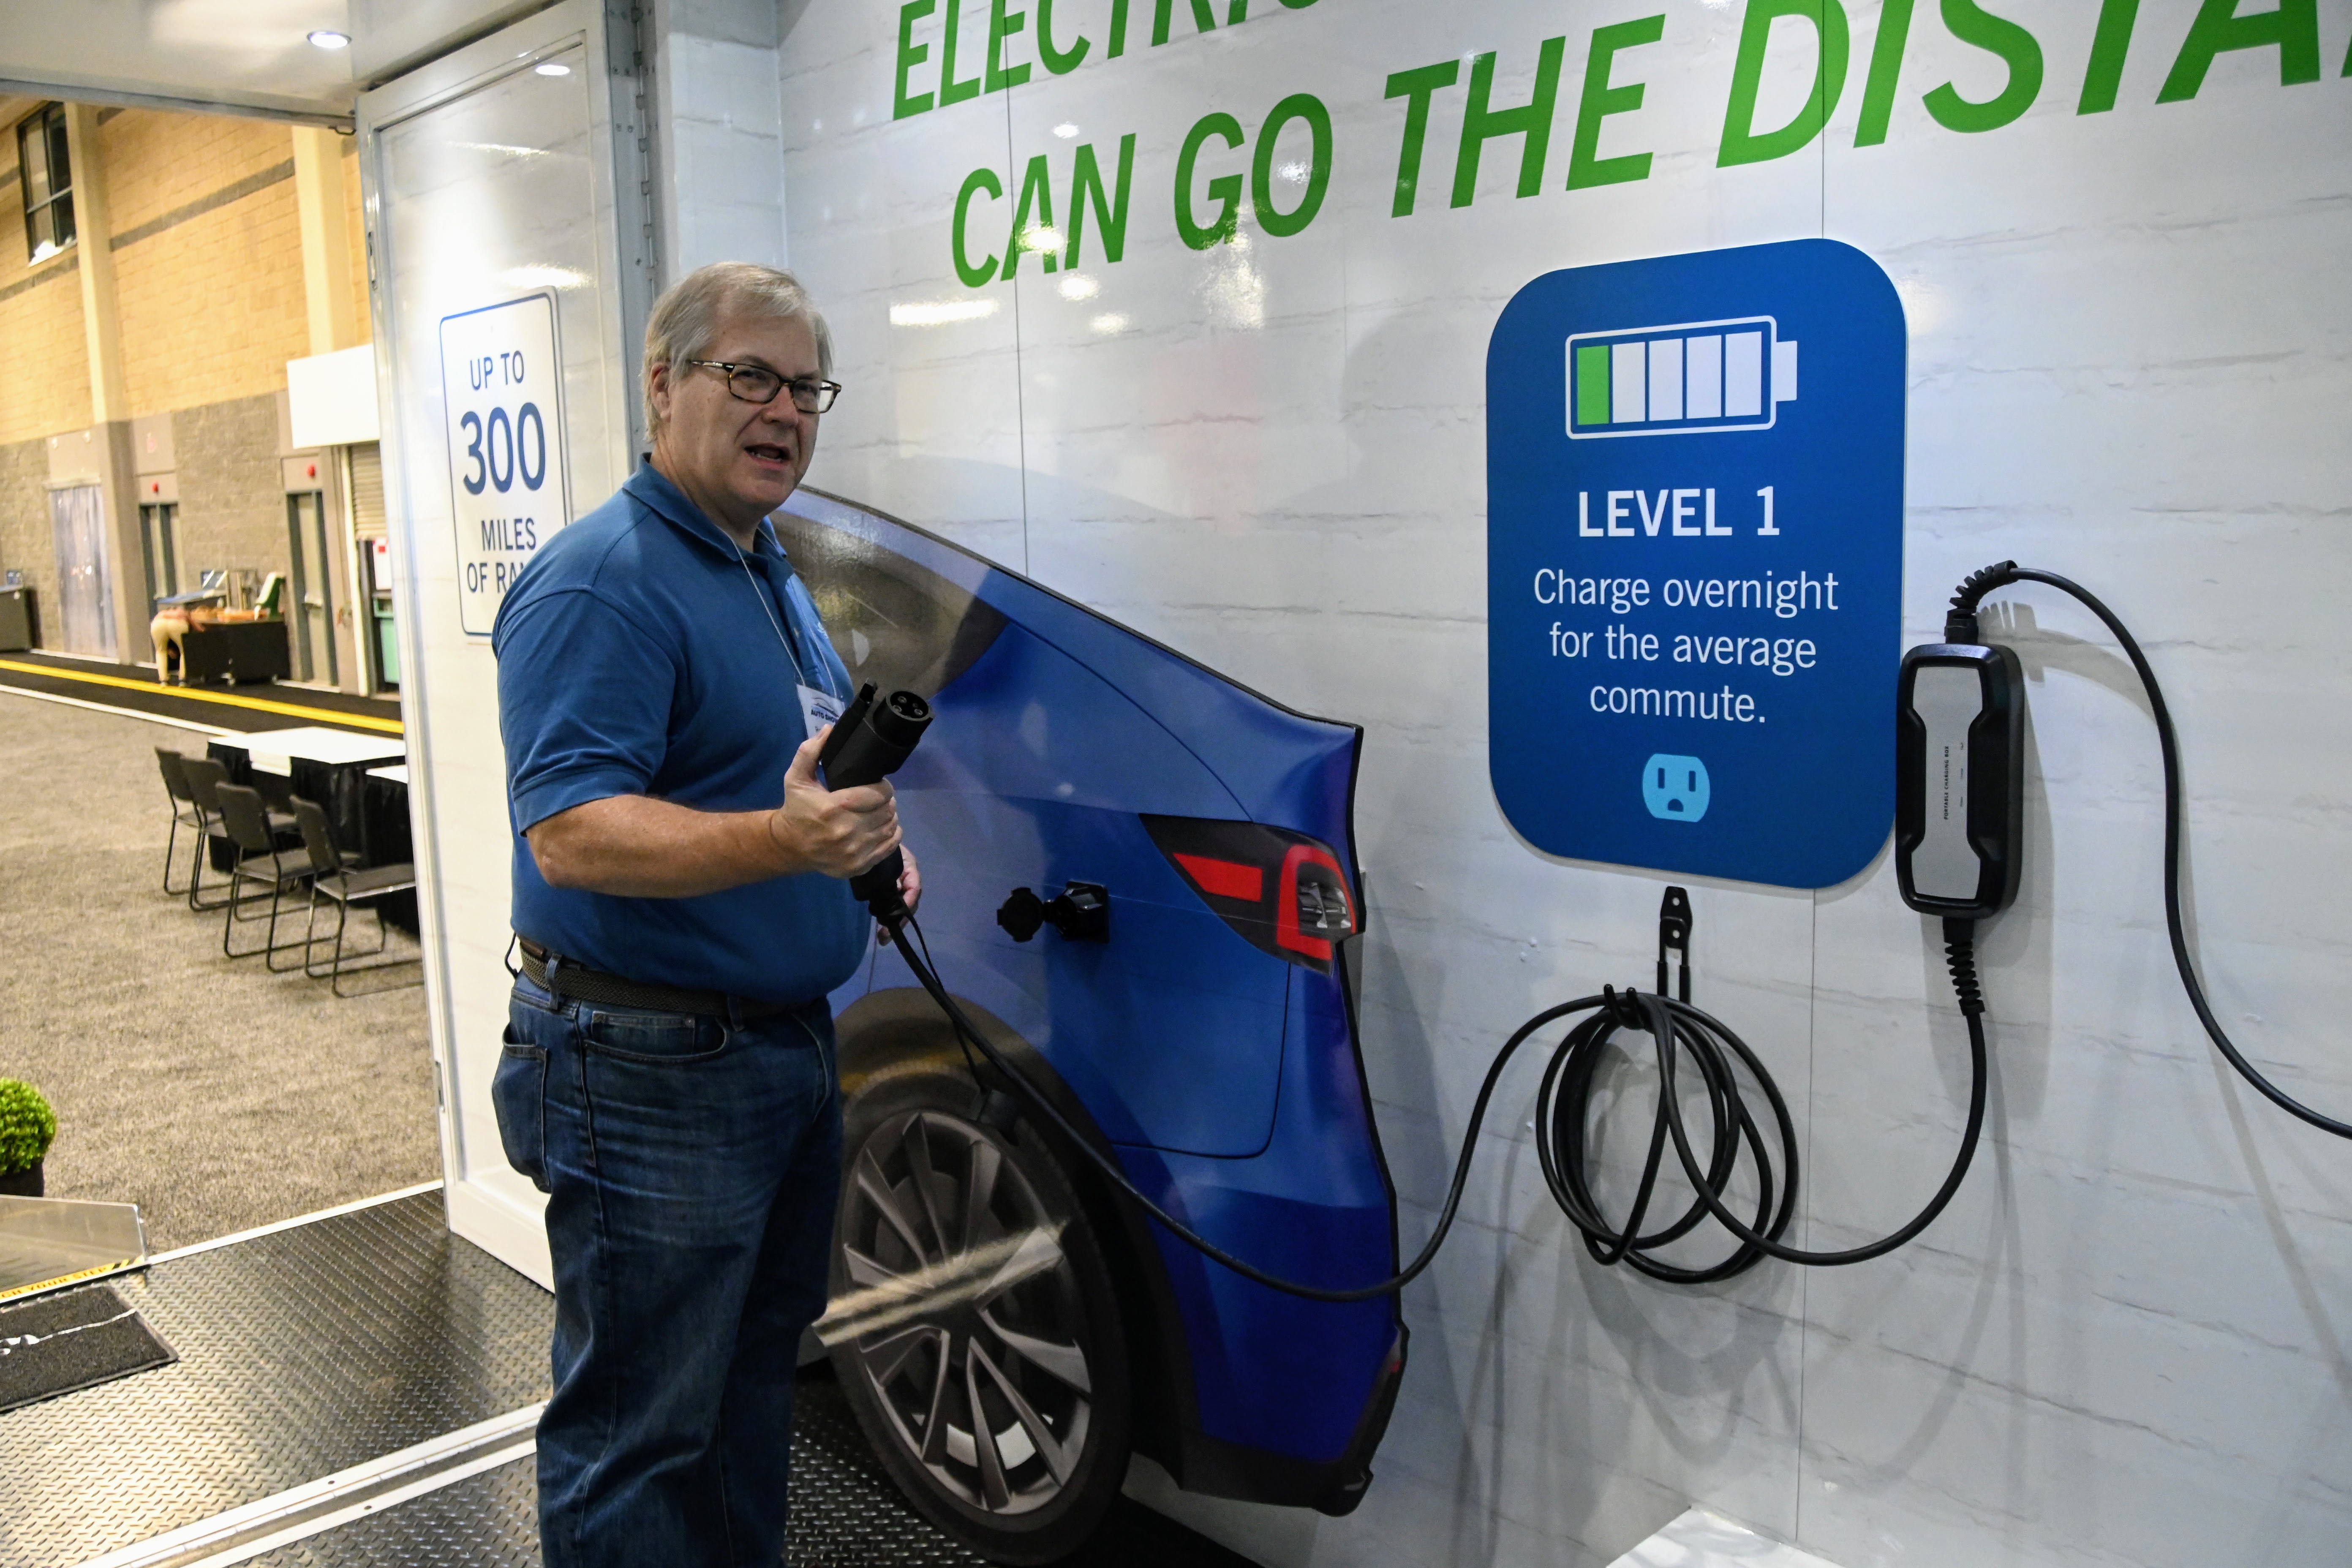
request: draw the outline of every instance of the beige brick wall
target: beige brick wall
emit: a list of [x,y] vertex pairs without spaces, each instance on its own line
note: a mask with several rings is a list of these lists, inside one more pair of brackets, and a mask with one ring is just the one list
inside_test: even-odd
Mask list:
[[[88,426],[91,405],[79,279],[71,263],[49,267],[36,285],[0,301],[0,443],[20,441]],[[0,289],[26,279],[20,208],[12,214],[14,221],[0,229],[0,260],[14,260],[14,267],[0,266]]]
[[127,246],[115,254],[126,391],[134,416],[178,410],[276,391],[286,384],[285,362],[310,352],[295,188],[290,177]]
[[[309,351],[295,185],[289,176],[123,246],[114,253],[127,394],[134,416],[190,408],[274,392],[285,384],[284,363]],[[111,120],[102,133],[113,187],[114,231],[121,236],[249,178],[263,176],[291,163],[291,141],[285,127],[257,121],[133,110]]]
[[13,443],[88,425],[90,403],[79,281],[73,257],[54,258],[37,268],[28,267],[14,125],[0,128],[0,444]]
[[[184,575],[215,566],[284,572],[288,552],[276,408],[288,361],[310,352],[291,136],[285,126],[259,121],[146,110],[110,111],[100,129],[116,239],[163,220],[164,226],[113,248],[125,384],[132,416],[172,414],[180,486]],[[47,437],[89,426],[90,397],[79,277],[73,262],[27,271],[12,133],[0,146],[0,565],[26,570],[51,610],[55,573],[46,503]],[[353,247],[353,294],[363,341],[369,316],[356,156],[346,151],[346,227]],[[187,210],[251,180],[258,186],[193,215]],[[41,280],[11,295],[8,289],[36,275]]]
[[[272,393],[284,385],[284,363],[309,352],[295,189],[289,177],[114,249],[126,389],[134,416],[170,411]],[[21,206],[12,177],[0,185],[0,444],[76,429],[89,423],[89,385],[79,290],[74,260],[26,269]],[[227,117],[126,110],[110,115],[100,129],[116,237],[123,236],[226,189],[291,163],[291,137],[281,124]],[[0,160],[13,166],[16,148],[12,135],[0,143]],[[357,228],[356,183],[349,222]]]
[[119,236],[214,192],[292,160],[291,140],[286,126],[269,121],[230,117],[129,110],[112,117],[101,127],[100,142],[110,177],[113,230]]

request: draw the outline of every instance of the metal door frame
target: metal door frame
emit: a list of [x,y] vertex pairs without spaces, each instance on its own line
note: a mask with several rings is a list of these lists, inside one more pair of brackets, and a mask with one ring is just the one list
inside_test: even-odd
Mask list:
[[147,573],[146,584],[150,591],[147,615],[153,616],[155,599],[179,593],[178,501],[157,500],[139,501],[142,561]]
[[[340,688],[340,662],[336,647],[332,572],[328,552],[328,511],[324,489],[286,492],[289,542],[289,603],[284,616],[289,629],[289,658],[299,666],[298,681]],[[325,653],[326,671],[323,677],[311,668],[310,608],[306,598],[315,574],[322,616],[318,637]],[[303,501],[314,501],[311,537],[306,541],[302,532]],[[316,572],[305,572],[306,559]]]
[[590,158],[591,190],[599,239],[602,353],[620,372],[606,382],[606,430],[617,433],[610,463],[616,477],[629,473],[633,431],[639,427],[636,367],[656,279],[646,171],[649,148],[644,115],[648,68],[640,47],[638,8],[611,0],[564,0],[359,96],[356,121],[373,340],[383,349],[376,356],[385,508],[394,563],[393,600],[401,664],[401,700],[410,762],[410,808],[417,854],[418,903],[447,1209],[451,1228],[547,1286],[552,1284],[542,1216],[467,1183],[467,1152],[458,1110],[456,1042],[461,1026],[452,996],[440,811],[436,798],[436,749],[425,696],[435,677],[421,640],[419,547],[408,494],[406,444],[439,441],[439,431],[406,429],[395,363],[402,341],[391,310],[393,252],[383,212],[383,132],[576,47],[610,90],[589,92],[591,146],[608,154]]

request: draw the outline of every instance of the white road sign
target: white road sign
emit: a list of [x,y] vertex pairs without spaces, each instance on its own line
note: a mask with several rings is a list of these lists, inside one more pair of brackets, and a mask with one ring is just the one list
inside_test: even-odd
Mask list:
[[554,298],[540,293],[442,318],[439,329],[463,629],[470,636],[489,636],[502,597],[540,546],[570,521]]

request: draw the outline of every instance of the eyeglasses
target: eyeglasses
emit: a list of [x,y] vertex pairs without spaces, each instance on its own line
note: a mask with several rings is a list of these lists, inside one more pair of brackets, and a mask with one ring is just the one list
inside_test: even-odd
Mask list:
[[718,371],[725,376],[731,395],[737,399],[757,405],[768,405],[784,389],[789,386],[793,405],[801,412],[814,414],[827,412],[843,388],[839,383],[808,378],[789,380],[761,365],[687,359],[684,363]]

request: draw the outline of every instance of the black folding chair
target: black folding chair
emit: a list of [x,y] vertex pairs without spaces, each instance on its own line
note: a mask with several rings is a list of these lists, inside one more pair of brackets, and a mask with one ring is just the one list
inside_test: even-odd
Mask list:
[[163,887],[167,895],[178,896],[192,891],[197,868],[192,864],[189,888],[174,889],[170,883],[176,855],[176,840],[179,828],[184,826],[192,828],[196,847],[195,859],[200,862],[205,848],[205,819],[193,794],[183,765],[188,759],[177,751],[161,746],[154,748],[160,770],[173,814],[164,862]]
[[[312,866],[307,852],[278,852],[264,800],[255,790],[225,783],[213,787],[225,828],[237,851],[230,874],[230,893],[224,918],[223,952],[232,959],[264,954],[266,966],[273,972],[289,972],[295,965],[276,965],[276,935],[281,910],[290,917],[286,894],[311,879]],[[266,887],[269,889],[268,927],[264,946],[240,952],[234,948],[232,939],[235,924],[262,920],[261,914],[245,912],[247,887]],[[287,943],[289,950],[300,945],[306,968],[309,957],[307,931],[304,944]]]
[[[414,963],[419,967],[416,980],[403,984],[423,984],[422,955],[347,967],[345,957],[372,958],[383,952],[389,937],[380,907],[374,909],[378,928],[375,947],[346,952],[345,935],[352,908],[415,888],[415,864],[404,862],[362,869],[349,868],[333,839],[323,809],[314,803],[296,796],[290,803],[307,853],[310,873],[312,932],[306,942],[306,973],[312,978],[330,978],[332,994],[341,998],[341,979],[347,975]],[[333,901],[338,913],[330,963],[322,970],[312,956],[315,947],[330,940],[314,934],[319,900]]]
[[[181,772],[197,812],[198,838],[194,869],[187,892],[189,909],[202,912],[226,908],[235,898],[236,890],[232,883],[229,898],[205,898],[201,894],[204,868],[209,860],[210,840],[215,834],[227,837],[226,828],[220,825],[221,812],[215,795],[218,786],[230,783],[226,766],[211,757],[184,756],[180,759]],[[290,815],[265,807],[266,818],[273,840],[295,833],[297,826]]]

